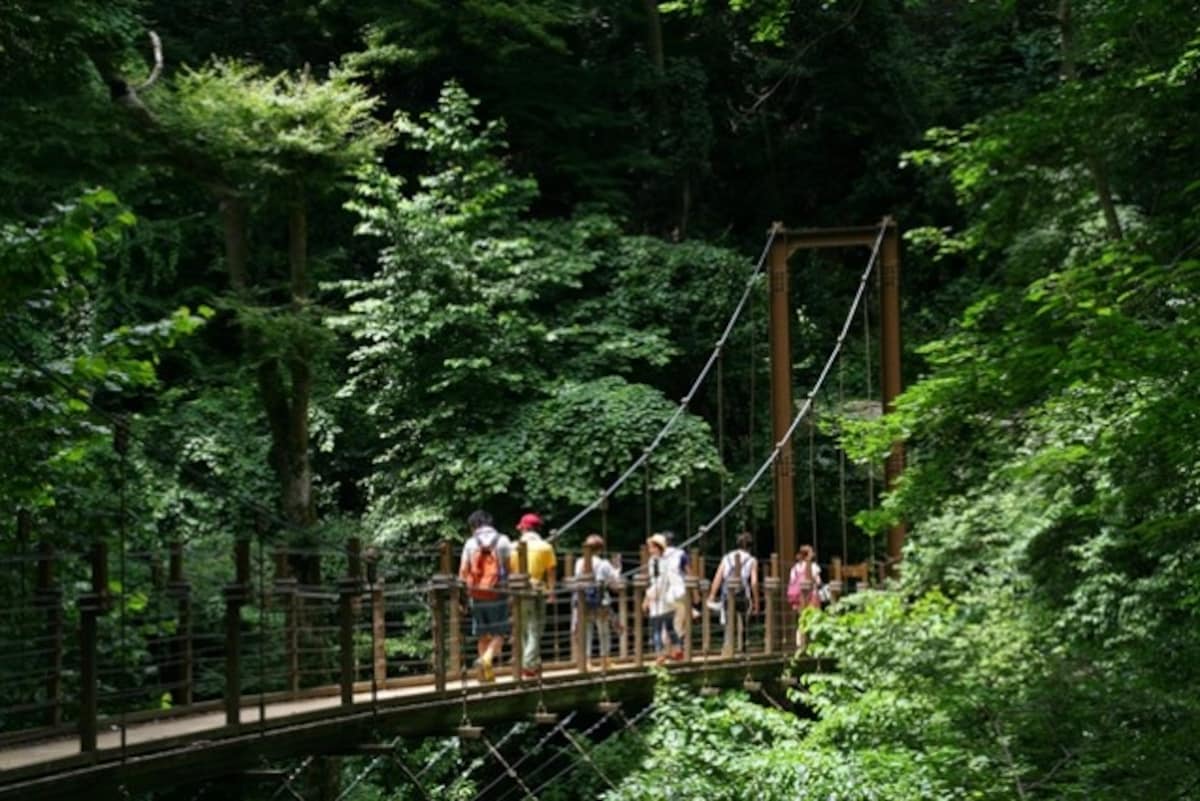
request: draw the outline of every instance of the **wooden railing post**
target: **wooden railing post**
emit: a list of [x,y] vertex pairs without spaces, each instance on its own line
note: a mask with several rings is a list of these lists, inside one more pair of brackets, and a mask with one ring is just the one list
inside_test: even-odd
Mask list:
[[733,656],[737,648],[740,632],[739,620],[736,609],[737,597],[741,590],[741,554],[735,552],[731,571],[723,577],[723,583],[725,594],[725,615],[726,621],[722,651],[722,657],[729,658]]
[[347,539],[346,545],[347,549],[347,577],[361,582],[363,579],[363,573],[362,544],[360,539],[356,537],[352,537]]
[[575,577],[576,619],[577,628],[576,667],[579,673],[586,673],[588,668],[588,658],[590,654],[590,633],[588,629],[590,622],[586,594],[587,588],[592,582],[592,554],[588,548],[584,553],[581,574]]
[[699,576],[698,587],[702,601],[701,606],[701,650],[707,660],[711,652],[711,610],[707,604],[708,593],[711,583],[707,577],[706,564],[706,558],[701,554],[697,561],[697,569]]
[[54,568],[55,552],[53,546],[44,541],[39,544],[35,604],[45,611],[48,658],[45,689],[48,706],[47,725],[54,726],[61,724],[63,644],[63,590],[54,582]]
[[109,593],[108,548],[106,542],[98,541],[93,544],[90,552],[91,584],[92,593],[99,597],[101,614],[110,608],[111,600]]
[[689,552],[688,569],[685,580],[687,611],[684,623],[684,630],[678,633],[683,639],[685,660],[690,662],[693,657],[694,646],[692,632],[692,605],[699,589],[699,554],[698,549],[693,549]]
[[372,675],[377,685],[384,684],[387,676],[386,641],[387,632],[386,617],[385,583],[378,573],[378,554],[374,548],[369,548],[368,553],[367,574],[370,587],[370,599],[372,615]]
[[528,574],[528,543],[520,540],[517,544],[517,572],[508,576],[508,584],[511,613],[511,651],[512,655],[511,664],[514,683],[519,685],[523,682],[524,656],[524,633],[526,600],[530,595],[531,585]]
[[361,590],[361,580],[352,576],[346,576],[338,581],[340,686],[341,704],[348,705],[353,703],[355,672],[355,652],[354,643],[355,601]]
[[175,642],[173,656],[177,665],[176,674],[178,678],[175,700],[178,705],[186,706],[193,703],[194,690],[193,637],[191,588],[183,573],[183,543],[176,541],[171,544],[170,549],[167,592],[170,597],[175,599],[177,608],[177,620]]
[[528,576],[529,572],[528,561],[528,542],[519,539],[517,548],[518,564],[518,573],[524,575]]
[[224,704],[227,724],[233,726],[240,724],[241,686],[241,609],[249,596],[250,558],[250,540],[238,538],[234,547],[235,581],[224,588],[225,612],[225,674]]
[[450,579],[446,574],[438,573],[431,580],[430,602],[432,606],[432,666],[435,690],[440,693],[446,692],[448,668],[447,662],[448,650],[448,623],[447,606],[455,604],[450,598]]
[[299,692],[300,685],[299,636],[299,611],[298,580],[292,575],[287,551],[281,549],[274,552],[274,585],[273,590],[276,602],[282,608],[284,616],[283,639],[283,657],[287,691],[293,695]]
[[786,564],[780,557],[780,571],[779,575],[781,580],[778,622],[777,626],[780,632],[780,643],[781,653],[786,653],[794,646],[797,621],[797,615],[792,609],[787,596],[791,570],[794,564]]
[[78,607],[80,615],[80,699],[78,724],[81,751],[85,753],[94,752],[97,747],[98,725],[97,720],[98,666],[97,642],[98,628],[98,617],[103,608],[103,598],[94,592],[79,596]]
[[[568,550],[564,552],[563,562],[564,566],[564,586],[570,591],[568,610],[574,616],[574,609],[577,602],[575,591],[576,584],[574,567],[575,559],[573,552]],[[570,646],[570,653],[569,662],[578,663],[578,646],[579,640],[577,632],[572,632],[569,638]]]
[[249,538],[240,538],[235,541],[235,583],[249,589],[251,582],[250,555],[251,543]]
[[[362,606],[362,597],[365,580],[365,574],[362,543],[359,537],[351,537],[346,540],[347,558],[347,578],[358,583],[358,587],[351,597],[351,614],[353,621],[361,620]],[[352,667],[356,677],[360,668],[357,648],[351,648]]]
[[108,581],[108,554],[106,542],[98,541],[93,544],[90,554],[91,580],[91,592],[80,596],[78,602],[80,617],[80,699],[79,728],[81,751],[92,752],[96,750],[98,734],[98,618],[109,608]]
[[463,639],[464,633],[462,615],[461,592],[457,570],[453,570],[451,543],[444,540],[440,546],[440,573],[447,577],[448,585],[447,591],[448,619],[446,634],[448,641],[448,663],[452,671],[456,673],[466,672],[463,662]]
[[777,649],[777,633],[776,606],[779,601],[780,576],[779,571],[779,558],[777,553],[771,553],[769,567],[769,574],[764,580],[764,606],[765,620],[764,653],[769,654],[775,653]]
[[[33,517],[31,512],[24,508],[18,508],[16,516],[17,551],[23,558],[27,553],[32,539],[33,525]],[[25,565],[23,565],[19,568],[20,574],[19,585],[23,596],[26,589]]]
[[[629,654],[630,623],[629,596],[629,582],[622,578],[617,591],[617,618],[619,630],[618,641],[618,657],[622,660],[627,659]],[[616,566],[619,576],[621,572],[622,563],[618,553]]]
[[831,600],[835,602],[839,599],[842,594],[844,589],[843,576],[843,567],[840,557],[835,556],[831,560],[830,571],[831,575],[831,579],[829,583],[829,589]]
[[644,663],[644,644],[645,638],[643,606],[648,585],[648,549],[646,545],[642,545],[639,554],[639,569],[634,578],[634,608],[633,612],[634,626],[634,665],[640,669]]

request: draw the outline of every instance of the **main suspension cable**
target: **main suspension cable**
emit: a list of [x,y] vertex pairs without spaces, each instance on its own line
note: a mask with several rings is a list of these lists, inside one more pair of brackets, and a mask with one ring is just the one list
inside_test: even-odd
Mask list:
[[670,417],[637,459],[624,470],[600,495],[547,537],[547,541],[553,541],[571,529],[609,498],[648,460],[650,456],[661,444],[681,418],[717,361],[745,307],[762,272],[764,264],[777,235],[783,229],[776,223],[769,231],[767,240],[746,284],[740,298],[707,360],[685,395],[678,404]]
[[745,486],[706,523],[700,526],[697,532],[677,547],[684,548],[701,538],[705,533],[721,523],[728,514],[742,503],[756,484],[780,457],[783,448],[791,439],[800,422],[810,415],[815,399],[825,382],[844,346],[849,329],[857,313],[869,279],[875,267],[882,242],[890,222],[890,218],[885,218],[873,245],[870,257],[859,281],[857,290],[835,344],[800,409],[768,457],[764,460]]
[[[767,471],[780,457],[783,446],[790,441],[801,421],[811,415],[816,396],[821,390],[845,343],[848,331],[856,315],[864,294],[867,281],[874,270],[883,238],[891,219],[885,217],[872,248],[872,252],[859,282],[858,287],[836,342],[804,402],[781,439],[776,443],[771,453],[761,464],[745,486],[741,488],[732,500],[722,506],[719,512],[692,535],[674,547],[685,549],[699,540],[716,526],[747,497],[752,489]],[[638,572],[636,568],[619,574],[625,579]]]

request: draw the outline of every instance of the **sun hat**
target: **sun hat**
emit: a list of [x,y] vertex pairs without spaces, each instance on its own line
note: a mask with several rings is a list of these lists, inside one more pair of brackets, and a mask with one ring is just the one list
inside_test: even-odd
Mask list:
[[656,533],[649,537],[646,541],[648,545],[655,545],[664,553],[668,546],[667,540],[664,535],[660,533]]

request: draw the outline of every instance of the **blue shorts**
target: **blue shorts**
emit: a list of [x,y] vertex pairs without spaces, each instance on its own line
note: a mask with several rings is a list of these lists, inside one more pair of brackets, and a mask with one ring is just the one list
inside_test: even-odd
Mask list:
[[504,635],[509,633],[509,613],[508,600],[488,601],[471,600],[472,636],[491,635]]

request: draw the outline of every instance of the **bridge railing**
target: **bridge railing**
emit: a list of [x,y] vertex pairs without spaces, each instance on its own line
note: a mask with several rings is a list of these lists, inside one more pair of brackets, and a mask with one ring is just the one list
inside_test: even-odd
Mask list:
[[[0,748],[25,740],[77,735],[82,751],[124,745],[126,728],[146,719],[205,713],[218,717],[216,725],[246,725],[267,720],[269,706],[282,701],[327,698],[329,704],[351,704],[428,686],[429,691],[460,692],[476,687],[475,655],[465,588],[457,576],[458,552],[448,543],[428,550],[363,548],[353,539],[343,548],[274,546],[262,538],[236,540],[230,561],[176,542],[155,549],[111,555],[101,542],[86,553],[57,551],[41,545],[28,554],[0,554],[0,564],[11,579],[4,591],[8,603],[0,612]],[[546,626],[539,643],[543,675],[597,674],[643,666],[654,659],[641,606],[647,587],[646,554],[612,556],[623,577],[611,597],[610,663],[601,661],[582,598],[591,575],[572,576],[576,553],[560,552],[561,577],[549,598],[534,591],[522,573],[513,574],[505,594],[512,599],[537,598],[546,608]],[[762,560],[760,614],[742,619],[733,609],[741,574],[734,570],[726,603],[727,627],[704,602],[682,633],[684,660],[735,659],[756,654],[788,654],[794,650],[795,619],[786,602],[786,574],[775,556]],[[704,554],[693,552],[686,586],[694,599],[704,600],[710,571]],[[519,684],[540,680],[522,674],[522,658],[514,637],[497,671],[503,680]],[[872,575],[866,566],[829,565],[835,583],[866,582]],[[521,622],[522,605],[512,604],[514,632]]]

